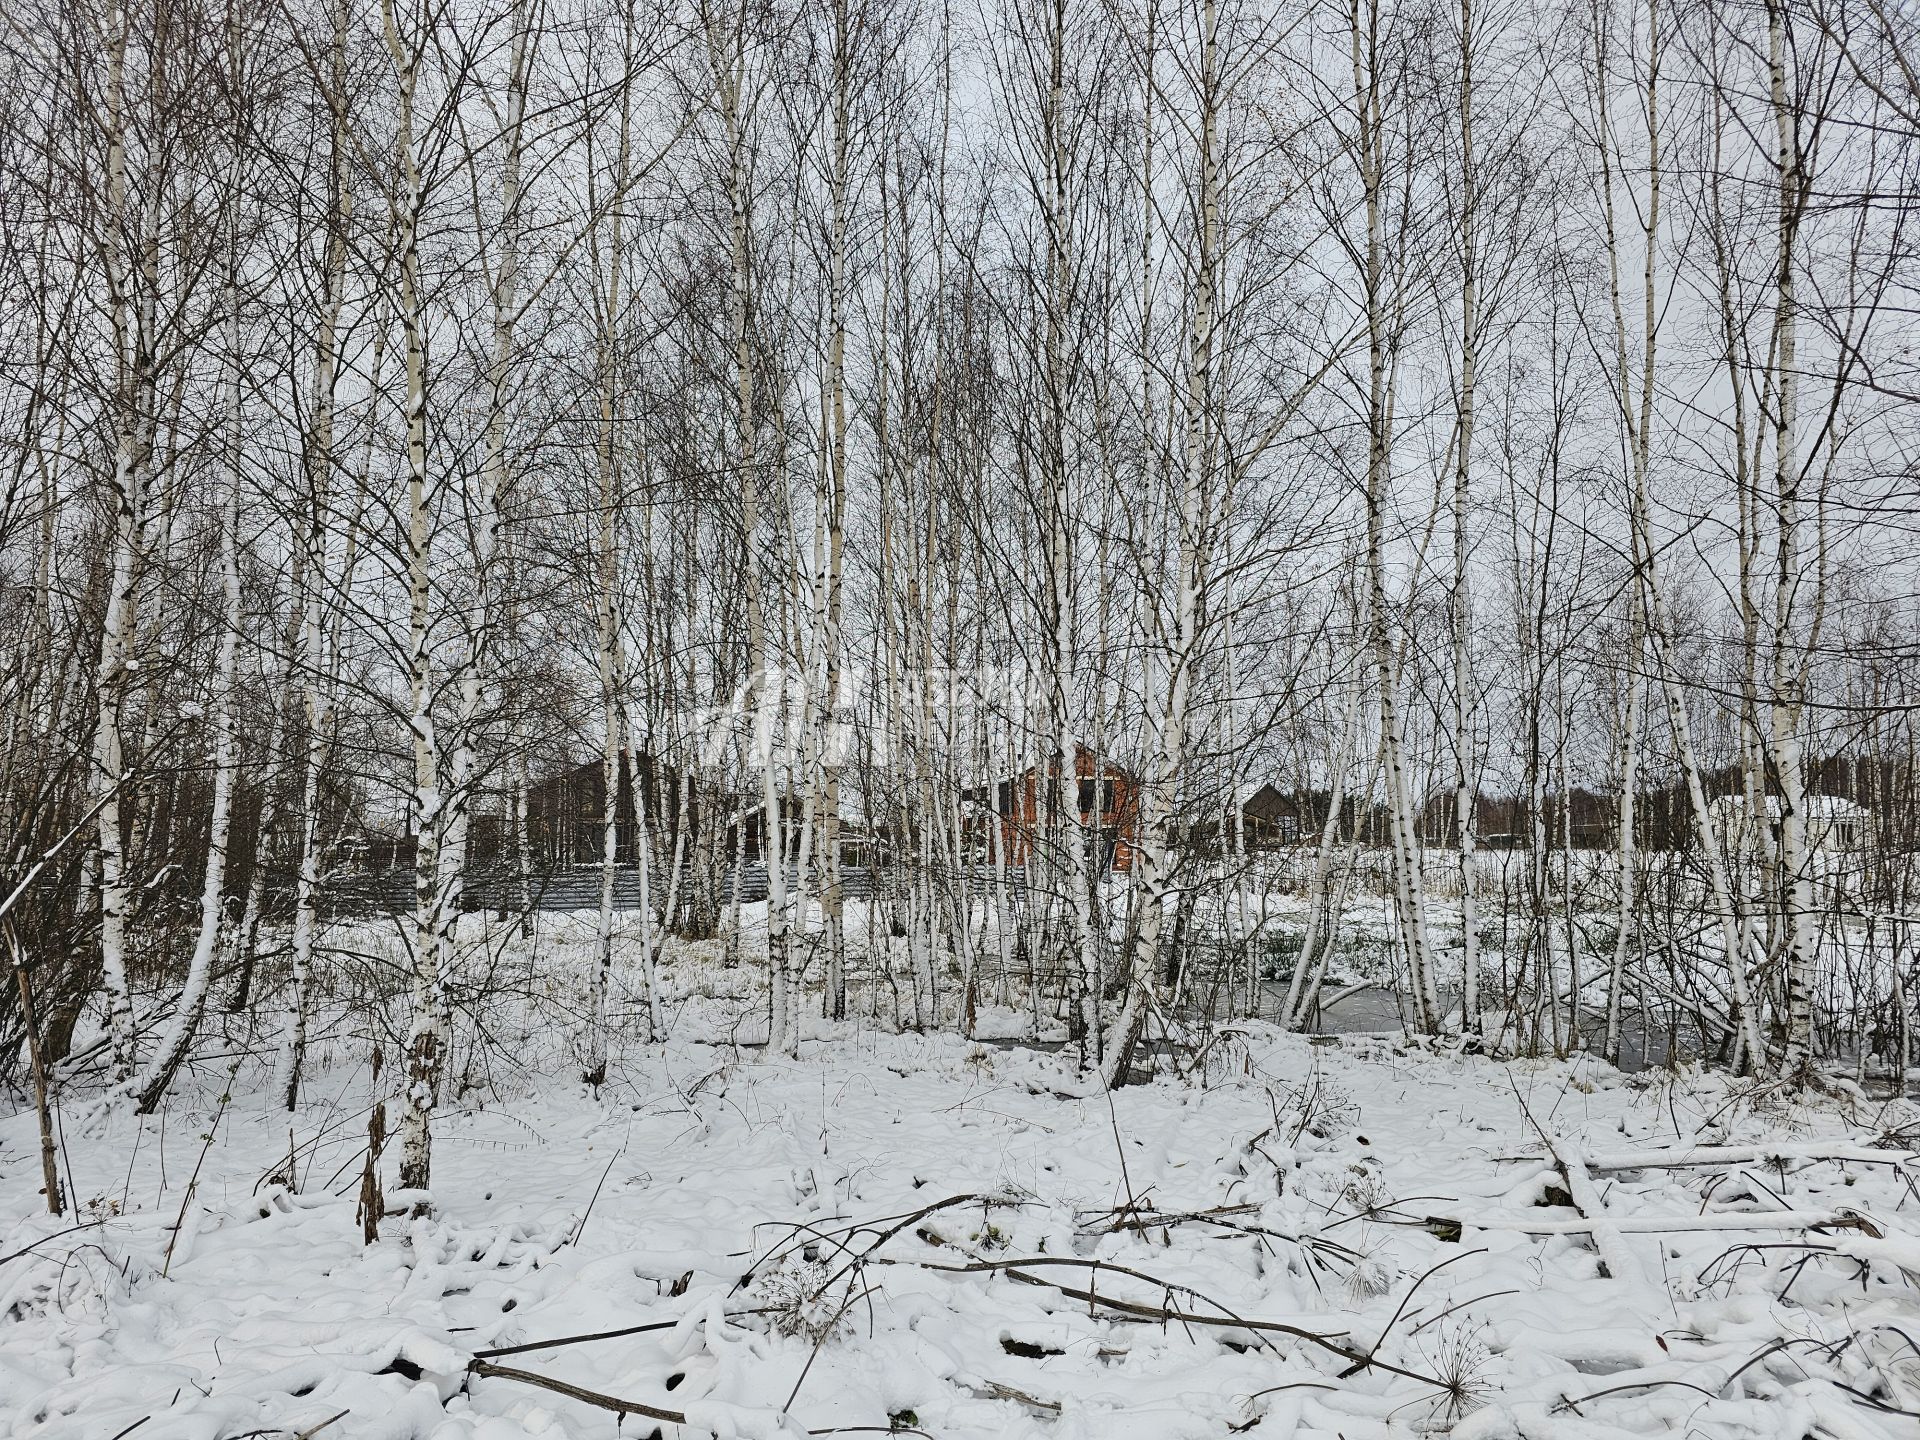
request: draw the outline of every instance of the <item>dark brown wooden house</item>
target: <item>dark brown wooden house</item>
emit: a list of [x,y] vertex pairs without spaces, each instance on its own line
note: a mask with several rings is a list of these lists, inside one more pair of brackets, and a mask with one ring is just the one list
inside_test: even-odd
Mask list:
[[[603,855],[605,803],[604,764],[596,758],[531,784],[528,789],[528,836],[534,868],[543,869],[600,862]],[[656,843],[676,832],[683,798],[682,774],[644,752],[621,756],[616,791],[616,863],[634,864],[638,825],[633,780],[637,769],[649,823],[658,831]],[[692,786],[686,824],[690,849],[702,820],[703,797],[698,786]]]
[[1301,796],[1285,794],[1269,783],[1260,786],[1244,799],[1239,809],[1245,847],[1250,851],[1270,850],[1297,844],[1311,828],[1310,808]]
[[[843,866],[870,866],[887,863],[892,851],[893,827],[871,816],[859,790],[843,780],[839,789],[838,859]],[[750,863],[763,863],[766,857],[767,826],[765,801],[758,794],[742,797],[743,804],[727,820],[723,849],[729,858],[737,851]],[[807,815],[806,797],[788,793],[776,801],[782,836],[782,853],[791,864],[800,852]],[[819,828],[823,817],[817,813],[812,819]],[[820,829],[816,828],[815,846],[820,845]],[[814,863],[821,863],[816,852]]]

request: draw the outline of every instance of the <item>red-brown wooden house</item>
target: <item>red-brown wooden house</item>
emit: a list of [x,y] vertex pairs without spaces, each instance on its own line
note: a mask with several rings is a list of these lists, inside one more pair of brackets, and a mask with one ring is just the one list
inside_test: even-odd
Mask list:
[[[1139,851],[1141,837],[1140,780],[1134,773],[1111,761],[1099,761],[1088,747],[1078,745],[1073,761],[1073,781],[1066,786],[1066,802],[1075,808],[1080,824],[1094,835],[1093,856],[1097,871],[1129,872]],[[999,824],[1005,859],[1009,865],[1024,865],[1045,825],[1053,797],[1053,767],[1036,764],[992,787],[992,808]],[[987,798],[987,786],[966,792],[964,797],[984,805]]]

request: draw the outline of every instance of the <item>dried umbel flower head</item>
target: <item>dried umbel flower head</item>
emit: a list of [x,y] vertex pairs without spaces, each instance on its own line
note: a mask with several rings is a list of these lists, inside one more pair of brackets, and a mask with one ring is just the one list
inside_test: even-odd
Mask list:
[[1339,1198],[1360,1213],[1368,1213],[1381,1207],[1391,1200],[1391,1192],[1376,1163],[1369,1158],[1350,1165]]
[[1361,1254],[1353,1263],[1345,1278],[1345,1287],[1349,1300],[1357,1305],[1384,1295],[1392,1288],[1393,1274],[1383,1261],[1373,1254]]
[[1425,1349],[1435,1378],[1442,1382],[1440,1418],[1450,1424],[1483,1405],[1495,1390],[1492,1375],[1494,1354],[1484,1338],[1485,1324],[1458,1322],[1444,1318],[1436,1328],[1434,1339]]
[[845,1307],[839,1293],[828,1293],[832,1273],[824,1263],[795,1254],[784,1258],[757,1278],[753,1289],[764,1305],[769,1324],[776,1333],[821,1345],[842,1327]]

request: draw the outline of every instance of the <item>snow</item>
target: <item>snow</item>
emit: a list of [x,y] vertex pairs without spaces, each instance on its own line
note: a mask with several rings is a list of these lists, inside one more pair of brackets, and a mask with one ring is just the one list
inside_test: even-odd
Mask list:
[[[1204,1072],[1102,1093],[1073,1074],[1068,1054],[814,1021],[799,1062],[726,1043],[761,1001],[746,977],[678,957],[668,966],[676,1039],[617,1052],[610,1082],[593,1095],[550,1050],[528,1075],[445,1106],[435,1117],[432,1215],[390,1214],[367,1247],[354,1213],[372,1076],[339,1034],[298,1115],[276,1113],[243,1074],[224,1108],[225,1065],[203,1067],[162,1115],[66,1126],[62,1144],[84,1223],[45,1216],[31,1113],[0,1123],[0,1435],[228,1439],[249,1435],[491,1440],[649,1435],[652,1426],[513,1379],[467,1373],[477,1351],[645,1324],[654,1331],[497,1357],[494,1363],[687,1417],[661,1435],[776,1436],[860,1426],[943,1437],[1177,1440],[1230,1434],[1556,1440],[1679,1432],[1709,1440],[1920,1435],[1920,1213],[1913,1162],[1876,1142],[1920,1115],[1845,1095],[1800,1100],[1699,1070],[1624,1076],[1595,1061],[1493,1061],[1378,1036],[1302,1037],[1244,1024],[1213,1046]],[[1608,1275],[1546,1140],[1585,1163],[1630,1276]],[[1843,1218],[1846,1229],[1782,1229],[1784,1211]]]

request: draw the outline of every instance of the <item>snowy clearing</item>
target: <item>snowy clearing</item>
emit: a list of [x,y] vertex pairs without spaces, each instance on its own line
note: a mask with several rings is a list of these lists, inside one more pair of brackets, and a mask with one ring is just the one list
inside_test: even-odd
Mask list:
[[[1706,1437],[1913,1436],[1920,1421],[1920,1212],[1911,1160],[1878,1144],[1920,1115],[1859,1100],[1799,1101],[1714,1073],[1625,1077],[1592,1060],[1496,1062],[1369,1036],[1309,1039],[1248,1026],[1217,1046],[1206,1077],[1083,1094],[1064,1058],[937,1037],[848,1032],[798,1061],[688,1041],[627,1052],[602,1094],[548,1081],[525,1099],[437,1115],[432,1218],[391,1214],[366,1246],[355,1213],[370,1084],[366,1068],[338,1067],[292,1123],[250,1092],[65,1135],[84,1226],[43,1215],[31,1114],[0,1126],[0,1433],[28,1437],[425,1437],[761,1435],[891,1430],[940,1437],[1386,1436],[1449,1430],[1464,1440],[1672,1433]],[[494,1355],[490,1363],[686,1419],[628,1416],[469,1365],[485,1352],[642,1325],[640,1333]]]

